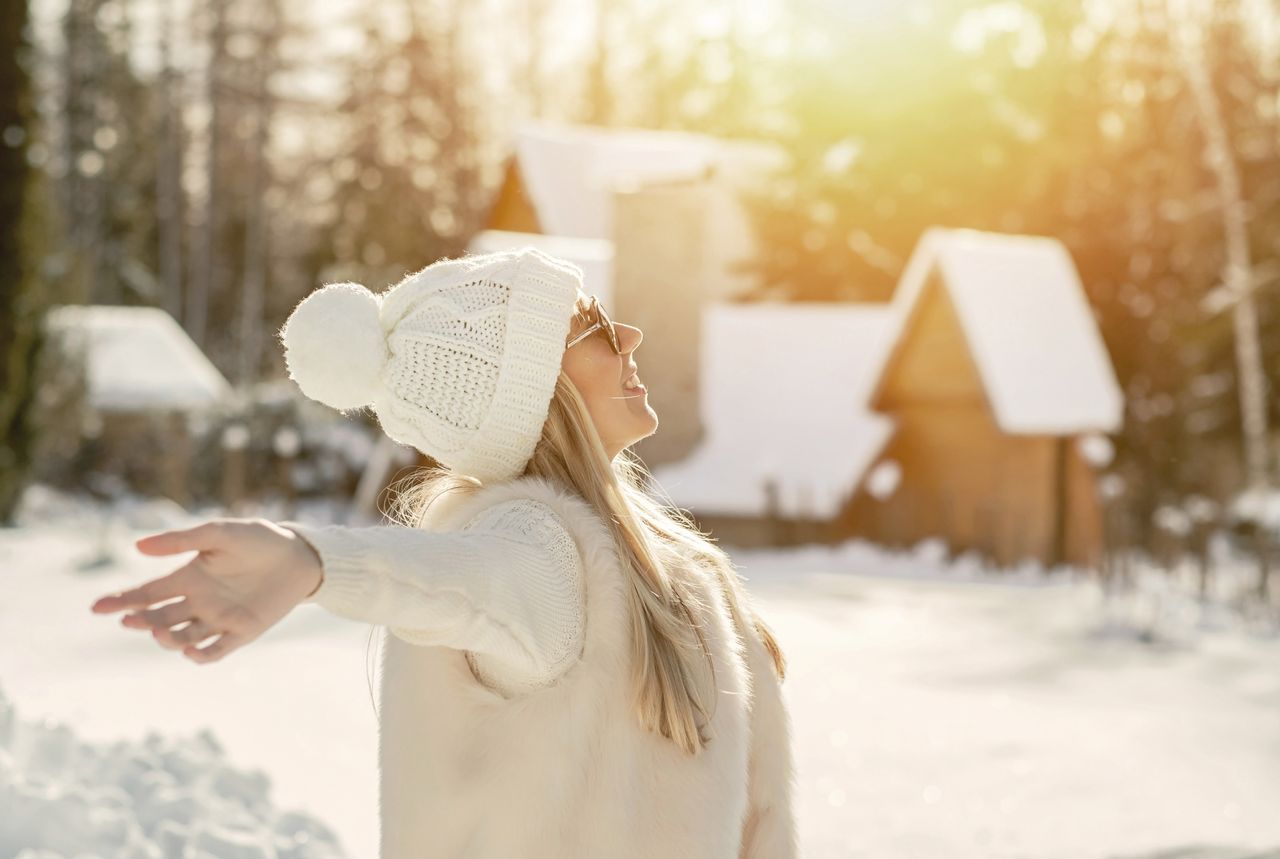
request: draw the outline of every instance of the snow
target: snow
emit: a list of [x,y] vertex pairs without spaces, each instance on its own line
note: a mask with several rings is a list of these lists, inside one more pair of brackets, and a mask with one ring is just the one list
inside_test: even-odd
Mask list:
[[343,856],[332,831],[313,816],[275,809],[269,799],[270,778],[260,770],[245,771],[229,765],[217,738],[206,729],[194,737],[168,738],[152,731],[142,740],[95,744],[81,741],[67,725],[25,721],[0,691],[0,855],[26,857],[25,849],[39,846],[41,857],[99,855],[130,859],[156,859],[187,854],[245,859],[298,859]]
[[1280,720],[1280,643],[1274,632],[1247,632],[1218,610],[1202,613],[1187,595],[1195,587],[1188,572],[1177,587],[1147,568],[1134,595],[1107,600],[1098,587],[1076,574],[1025,569],[1008,581],[993,578],[965,559],[947,568],[928,545],[916,552],[890,553],[856,542],[829,549],[734,553],[736,561],[791,661],[785,689],[796,729],[801,854],[810,857],[1070,857],[1171,856],[1204,845],[1255,849],[1280,847]]
[[533,246],[550,255],[577,264],[583,271],[583,290],[589,294],[595,294],[608,312],[613,305],[613,275],[614,253],[613,243],[604,239],[571,237],[492,229],[479,232],[471,241],[467,251],[474,253],[487,253],[521,249],[526,246]]
[[885,306],[841,303],[760,303],[738,304],[715,302],[706,307],[703,314],[699,403],[706,436],[686,459],[653,467],[653,475],[676,504],[703,513],[762,516],[766,510],[765,481],[774,480],[778,485],[780,511],[792,518],[831,518],[860,480],[893,432],[890,418],[866,411],[862,405],[872,382],[873,356],[886,347],[890,312]]
[[[980,374],[997,423],[1008,434],[1068,434],[1091,431],[1115,432],[1123,423],[1124,399],[1103,341],[1068,251],[1058,240],[1046,237],[997,234],[966,229],[930,228],[916,247],[893,298],[897,344],[928,284],[936,280],[948,292]],[[892,354],[885,354],[882,362],[886,367]]]
[[[784,691],[793,720],[799,824],[803,857],[1118,859],[1220,845],[1223,851],[1274,848],[1280,844],[1280,644],[1273,625],[1243,619],[1230,608],[1256,571],[1216,543],[1217,576],[1206,607],[1196,603],[1191,565],[1171,577],[1138,563],[1133,593],[1108,597],[1091,579],[1069,568],[1048,573],[1030,564],[996,576],[969,555],[950,562],[938,540],[893,553],[856,541],[834,546],[731,552],[762,615],[776,633],[790,665]],[[164,574],[177,563],[138,555],[130,541],[151,529],[195,521],[169,505],[133,501],[105,531],[93,528],[93,506],[42,491],[24,509],[23,526],[0,530],[0,560],[8,587],[0,608],[0,689],[16,709],[0,708],[0,855],[61,856],[186,855],[208,857],[377,854],[377,729],[367,671],[369,628],[307,606],[222,663],[197,665],[88,608],[96,596]],[[114,845],[143,836],[200,843],[200,851],[127,854]],[[310,832],[307,853],[269,852],[268,837],[281,847],[293,830]],[[183,836],[181,808],[197,821]],[[328,828],[342,851],[329,853]]]
[[1180,508],[1172,505],[1162,505],[1154,511],[1153,522],[1159,529],[1176,536],[1185,536],[1191,533],[1193,524],[1188,514]]
[[885,460],[876,465],[868,475],[866,482],[867,489],[871,496],[879,500],[884,500],[892,496],[901,482],[902,474],[901,466],[895,460]]
[[1095,468],[1104,468],[1113,462],[1115,454],[1114,445],[1108,437],[1100,433],[1091,432],[1080,436],[1076,439],[1077,448],[1086,462]]
[[89,404],[99,410],[142,411],[159,409],[186,410],[205,409],[226,401],[231,391],[227,381],[169,314],[159,308],[94,305],[87,306],[66,305],[51,309],[46,320],[51,333],[84,350],[87,370]]
[[664,131],[637,129],[606,129],[529,120],[518,128],[515,144],[520,173],[543,231],[553,235],[613,240],[611,194],[617,182],[660,181],[704,175],[715,162],[716,144],[712,138],[691,132]]
[[1231,515],[1238,521],[1255,523],[1272,533],[1280,533],[1280,490],[1267,487],[1256,487],[1242,491],[1229,505]]

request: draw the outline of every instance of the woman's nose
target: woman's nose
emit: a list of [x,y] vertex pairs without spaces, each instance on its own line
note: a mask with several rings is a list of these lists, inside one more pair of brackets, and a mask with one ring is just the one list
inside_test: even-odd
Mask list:
[[628,352],[632,351],[638,347],[643,339],[643,334],[642,330],[634,326],[615,323],[615,328],[622,329],[619,339],[623,351]]

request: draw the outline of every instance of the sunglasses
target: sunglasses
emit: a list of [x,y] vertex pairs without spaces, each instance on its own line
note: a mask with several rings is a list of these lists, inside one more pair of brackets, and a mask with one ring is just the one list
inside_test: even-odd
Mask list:
[[566,349],[576,344],[598,329],[603,329],[606,333],[611,346],[615,353],[621,354],[620,344],[613,324],[601,306],[596,296],[592,294],[587,313],[589,318],[593,320],[591,325],[566,344]]

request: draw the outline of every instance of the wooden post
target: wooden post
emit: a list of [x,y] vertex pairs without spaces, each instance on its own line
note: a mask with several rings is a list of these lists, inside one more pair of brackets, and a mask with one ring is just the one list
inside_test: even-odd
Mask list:
[[224,508],[233,512],[240,506],[245,494],[247,467],[247,449],[250,437],[248,428],[240,423],[232,423],[225,428],[221,437],[221,444],[223,452],[223,473],[222,492]]
[[776,479],[770,476],[766,478],[764,483],[765,505],[765,518],[775,546],[785,545],[784,540],[783,525],[780,508],[779,489]]
[[168,443],[164,446],[161,465],[165,495],[178,504],[185,506],[190,503],[191,495],[187,479],[192,451],[190,432],[185,413],[178,411],[169,411],[162,418]]
[[1254,534],[1255,547],[1258,557],[1259,571],[1257,587],[1257,596],[1264,607],[1269,602],[1269,582],[1271,570],[1271,558],[1272,538],[1269,530],[1263,522],[1255,523]]
[[293,482],[293,466],[301,445],[300,435],[294,427],[285,426],[278,428],[273,437],[273,449],[277,457],[278,480],[284,501],[284,517],[292,520],[296,509],[297,492]]

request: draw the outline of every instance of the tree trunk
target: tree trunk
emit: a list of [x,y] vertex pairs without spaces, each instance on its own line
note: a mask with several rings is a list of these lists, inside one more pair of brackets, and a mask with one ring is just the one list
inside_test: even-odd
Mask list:
[[206,69],[206,96],[209,108],[209,123],[206,133],[206,180],[204,214],[197,265],[192,274],[192,292],[188,298],[187,329],[194,342],[207,352],[207,329],[210,300],[220,285],[218,255],[224,191],[221,187],[222,178],[220,169],[223,119],[221,86],[221,69],[231,61],[226,52],[228,0],[213,0],[209,7],[213,18],[211,31],[209,60]]
[[1203,52],[1203,23],[1208,13],[1201,0],[1166,0],[1166,13],[1177,56],[1191,89],[1205,140],[1205,160],[1214,174],[1225,241],[1223,282],[1231,296],[1236,361],[1242,423],[1246,480],[1250,488],[1260,489],[1268,485],[1270,478],[1267,446],[1266,377],[1262,357],[1254,285],[1254,274],[1250,256],[1246,202],[1243,197],[1239,174],[1218,102],[1209,78]]
[[5,138],[0,144],[0,522],[11,522],[29,463],[34,434],[29,422],[35,399],[32,369],[40,344],[37,294],[30,251],[24,240],[30,174],[27,157],[27,145],[31,132],[33,113],[29,72],[30,48],[26,40],[29,13],[26,0],[4,0],[0,5],[0,110],[0,126]]
[[185,143],[180,99],[174,98],[180,77],[172,64],[172,50],[174,21],[172,7],[166,3],[161,38],[160,126],[159,132],[160,148],[156,172],[157,224],[159,271],[164,307],[174,318],[182,322],[184,318],[183,285],[183,240],[185,216],[182,182],[183,156]]
[[261,6],[265,17],[257,61],[256,75],[257,93],[255,132],[250,154],[252,177],[249,189],[238,349],[239,358],[238,381],[242,386],[249,386],[256,379],[261,359],[264,306],[268,269],[270,219],[266,215],[266,194],[271,185],[270,164],[268,152],[274,107],[269,84],[276,61],[276,54],[282,20],[277,1],[269,0]]
[[105,160],[93,140],[99,124],[97,113],[103,94],[104,63],[102,37],[97,29],[96,18],[102,0],[70,0],[63,17],[62,34],[65,45],[63,52],[61,104],[63,125],[62,144],[66,175],[62,188],[62,214],[67,223],[66,243],[76,265],[75,276],[82,299],[91,302],[106,303],[118,301],[120,296],[106,293],[102,276],[106,192],[104,186]]

